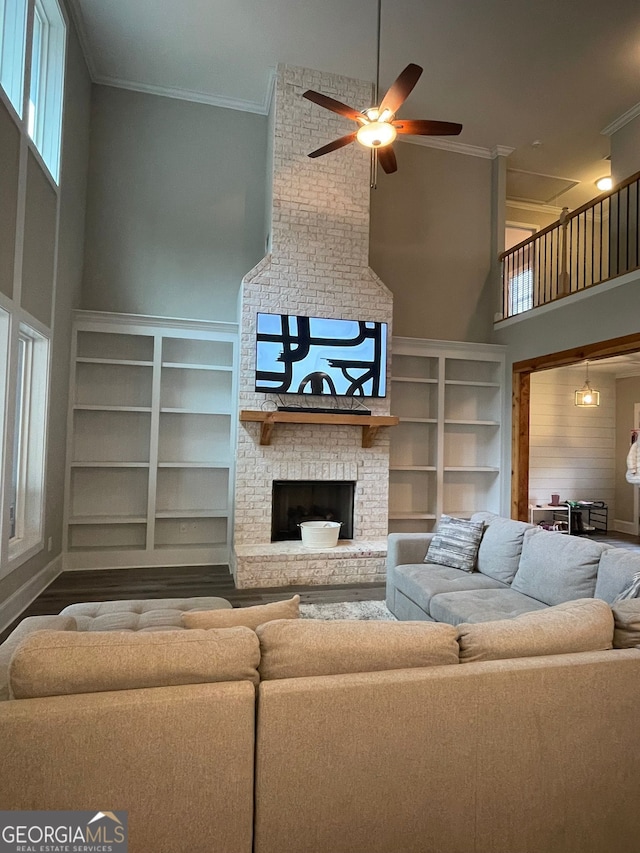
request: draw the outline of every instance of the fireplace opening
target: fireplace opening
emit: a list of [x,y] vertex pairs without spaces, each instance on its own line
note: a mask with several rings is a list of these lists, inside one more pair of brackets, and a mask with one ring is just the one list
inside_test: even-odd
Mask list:
[[353,516],[355,483],[351,481],[293,481],[273,481],[272,502],[272,526],[271,541],[301,540],[300,523],[306,521],[318,521],[322,520],[342,522],[339,539],[353,539]]

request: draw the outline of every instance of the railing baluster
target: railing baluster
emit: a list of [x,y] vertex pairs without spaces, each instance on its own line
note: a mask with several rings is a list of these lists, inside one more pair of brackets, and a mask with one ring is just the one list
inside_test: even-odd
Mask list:
[[592,213],[591,218],[591,268],[590,283],[593,284],[595,279],[595,272],[594,274],[595,266],[595,208],[590,212]]
[[[502,263],[503,314],[505,318],[572,293],[640,268],[640,171],[595,200],[570,213],[565,208],[559,220],[499,256]],[[599,215],[599,225],[594,221]]]
[[600,239],[599,243],[600,247],[600,269],[599,280],[601,281],[603,276],[602,275],[603,253],[603,221],[604,215],[603,202],[600,202]]
[[640,197],[640,181],[635,181],[636,201],[635,224],[634,230],[636,251],[635,256],[635,267],[637,268],[640,264],[639,246],[640,242]]

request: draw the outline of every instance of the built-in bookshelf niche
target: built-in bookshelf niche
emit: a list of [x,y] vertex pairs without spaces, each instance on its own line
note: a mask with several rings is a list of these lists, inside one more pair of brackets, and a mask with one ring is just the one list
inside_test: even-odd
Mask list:
[[231,536],[236,394],[237,328],[235,324],[176,320],[107,313],[77,311],[74,320],[65,511],[65,565],[69,568],[123,567],[137,565],[228,563]]

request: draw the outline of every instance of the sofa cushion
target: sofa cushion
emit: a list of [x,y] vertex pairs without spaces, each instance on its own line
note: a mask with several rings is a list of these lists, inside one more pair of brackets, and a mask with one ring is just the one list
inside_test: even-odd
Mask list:
[[469,662],[606,650],[612,648],[613,630],[614,626],[611,608],[603,601],[588,598],[564,603],[540,611],[521,614],[511,619],[471,624],[465,623],[458,626],[458,640],[460,648],[460,662]]
[[627,648],[640,647],[640,599],[627,599],[611,605],[615,624],[614,638],[613,642],[614,648]]
[[72,616],[50,615],[29,617],[23,619],[0,646],[0,701],[5,701],[10,698],[9,681],[9,667],[10,661],[16,649],[26,636],[41,630],[76,631],[76,621]]
[[456,625],[464,622],[477,623],[512,618],[523,613],[547,609],[545,604],[508,588],[500,589],[482,589],[439,594],[433,597],[430,604],[430,615],[438,621]]
[[474,514],[470,520],[484,523],[485,528],[479,548],[477,558],[477,568],[479,572],[507,584],[511,583],[518,569],[523,545],[524,535],[527,530],[534,529],[533,525],[521,521],[517,521],[487,512],[480,512]]
[[598,571],[594,596],[611,604],[631,583],[635,574],[640,571],[640,553],[623,548],[609,548],[601,555]]
[[260,675],[263,680],[376,671],[458,664],[458,649],[455,629],[451,626],[425,622],[385,622],[346,620],[301,620],[268,621],[257,629],[261,652]]
[[226,599],[217,597],[191,597],[187,598],[154,599],[87,602],[70,605],[61,611],[61,615],[69,615],[75,617],[78,631],[155,631],[167,629],[174,630],[183,628],[181,618],[183,612],[191,610],[212,610],[216,608],[231,608],[231,604]]
[[267,604],[229,609],[208,611],[190,611],[182,614],[182,622],[185,628],[205,629],[244,626],[255,630],[260,624],[278,619],[295,619],[299,617],[299,610],[300,596],[296,594],[293,598],[283,601],[272,602]]
[[27,637],[18,647],[11,661],[9,673],[11,694],[15,699],[71,694],[229,681],[248,680],[258,683],[259,644],[255,633],[248,628],[237,627],[213,631],[135,632],[74,632],[40,631]]
[[513,589],[549,605],[559,604],[565,601],[594,596],[598,567],[601,557],[607,546],[574,536],[535,528],[525,532],[520,565],[512,583]]
[[465,590],[494,589],[506,589],[506,585],[477,572],[471,573],[449,567],[430,564],[419,564],[398,566],[393,571],[393,581],[397,589],[428,613],[430,612],[430,602],[433,596],[441,593]]
[[478,549],[484,528],[483,523],[442,515],[438,523],[436,532],[428,548],[424,561],[428,563],[447,566],[469,572],[474,571]]

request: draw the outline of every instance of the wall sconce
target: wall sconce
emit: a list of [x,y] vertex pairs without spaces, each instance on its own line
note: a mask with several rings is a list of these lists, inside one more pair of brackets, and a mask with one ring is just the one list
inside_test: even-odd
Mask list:
[[600,178],[596,180],[595,185],[598,190],[602,192],[611,190],[613,187],[613,181],[612,177],[606,176]]
[[585,382],[581,390],[575,390],[575,405],[581,407],[596,407],[600,405],[600,392],[592,388],[589,379],[589,371],[588,373],[589,363],[587,359],[586,364],[586,375]]

